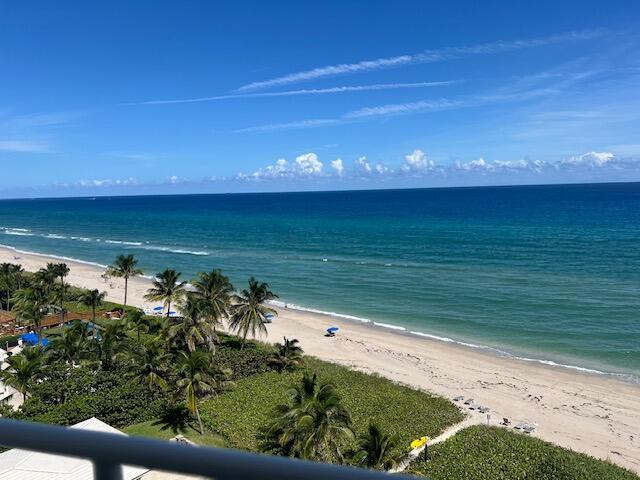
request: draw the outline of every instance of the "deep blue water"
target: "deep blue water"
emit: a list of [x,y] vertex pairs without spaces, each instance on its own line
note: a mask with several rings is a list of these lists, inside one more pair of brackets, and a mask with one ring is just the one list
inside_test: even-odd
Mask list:
[[303,193],[120,197],[0,201],[0,244],[107,265],[119,253],[135,253],[148,275],[169,266],[179,269],[187,278],[202,269],[222,268],[240,288],[251,274],[271,285],[283,301],[308,308],[354,316],[418,332],[494,348],[521,356],[605,371],[640,375],[640,183],[616,184],[463,188]]

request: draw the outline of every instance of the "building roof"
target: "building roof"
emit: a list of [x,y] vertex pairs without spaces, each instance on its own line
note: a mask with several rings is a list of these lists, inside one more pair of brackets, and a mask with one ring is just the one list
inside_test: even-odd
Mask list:
[[16,317],[15,313],[14,313],[10,311],[1,310],[0,308],[0,324],[9,323],[15,321]]
[[[91,461],[69,457],[42,453],[19,449],[13,449],[0,454],[0,480],[94,480],[93,469]],[[124,435],[126,434],[93,417],[70,427],[75,428]],[[123,480],[136,480],[149,470],[141,468],[124,466],[123,471]]]

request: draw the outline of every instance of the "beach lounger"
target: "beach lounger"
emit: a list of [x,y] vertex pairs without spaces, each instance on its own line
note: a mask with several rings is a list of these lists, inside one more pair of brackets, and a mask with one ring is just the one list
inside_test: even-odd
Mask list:
[[482,413],[486,413],[490,412],[490,408],[482,406],[481,406],[477,409]]
[[509,419],[505,417],[503,417],[502,425],[506,426],[510,426],[511,423]]
[[523,428],[523,431],[528,434],[532,434],[535,430],[535,427],[533,426],[527,425],[527,426]]
[[467,399],[464,403],[466,405],[470,405],[474,403],[474,399],[470,398],[471,399]]
[[453,397],[453,401],[458,402],[464,400],[464,396],[458,396],[454,398]]

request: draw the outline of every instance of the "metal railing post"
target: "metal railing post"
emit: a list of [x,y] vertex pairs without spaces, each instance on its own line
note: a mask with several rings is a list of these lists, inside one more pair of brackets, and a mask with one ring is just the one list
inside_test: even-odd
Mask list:
[[94,460],[93,462],[94,480],[123,480],[123,474],[121,465],[117,463],[113,463],[102,461]]

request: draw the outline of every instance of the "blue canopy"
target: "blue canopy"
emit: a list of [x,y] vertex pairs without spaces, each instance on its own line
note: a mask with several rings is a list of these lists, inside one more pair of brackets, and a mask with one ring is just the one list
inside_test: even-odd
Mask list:
[[265,318],[274,318],[274,314],[272,313],[267,313],[266,315],[265,313]]
[[339,327],[331,327],[327,329],[327,332],[332,333],[334,333],[338,331],[339,329]]
[[21,336],[21,339],[26,343],[30,345],[34,345],[41,344],[42,346],[46,346],[49,344],[49,340],[45,338],[40,339],[40,338],[37,334],[32,332],[33,333],[28,333]]
[[157,306],[153,308],[153,311],[159,312],[157,311],[162,311],[164,307],[162,306]]
[[168,315],[176,315],[176,312],[175,311],[172,311],[168,312]]

